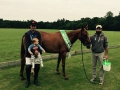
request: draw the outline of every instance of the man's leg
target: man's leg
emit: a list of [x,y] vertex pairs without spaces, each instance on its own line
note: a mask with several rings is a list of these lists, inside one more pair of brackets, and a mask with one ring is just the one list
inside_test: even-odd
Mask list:
[[40,86],[39,82],[38,81],[38,75],[40,68],[40,64],[35,64],[34,73],[34,83],[36,86]]
[[25,88],[28,88],[30,85],[30,79],[31,67],[32,67],[31,63],[31,59],[26,57],[26,81]]
[[100,83],[98,84],[103,84],[104,80],[104,72],[102,63],[104,54],[104,52],[98,55],[98,59],[100,67],[100,73],[99,77],[100,79]]
[[93,53],[92,54],[92,72],[93,76],[91,80],[93,82],[96,78],[96,71],[97,59],[96,55]]
[[30,84],[30,74],[32,65],[26,65],[26,83],[25,87],[28,88]]

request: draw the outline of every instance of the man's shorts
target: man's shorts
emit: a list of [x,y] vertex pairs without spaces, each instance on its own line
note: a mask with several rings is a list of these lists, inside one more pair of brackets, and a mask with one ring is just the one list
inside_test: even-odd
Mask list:
[[[42,60],[42,58],[40,54],[39,54],[37,58],[34,58],[34,64],[40,64],[40,60]],[[26,65],[32,65],[33,60],[31,58],[27,57],[25,58],[26,62]]]

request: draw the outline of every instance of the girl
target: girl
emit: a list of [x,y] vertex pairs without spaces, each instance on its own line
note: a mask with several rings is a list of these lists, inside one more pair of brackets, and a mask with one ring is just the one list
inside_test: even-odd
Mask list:
[[34,68],[34,64],[39,64],[40,63],[43,68],[43,61],[39,51],[42,50],[44,53],[45,51],[41,46],[39,43],[39,40],[37,38],[33,38],[32,43],[28,48],[28,51],[31,55],[32,64],[32,68]]

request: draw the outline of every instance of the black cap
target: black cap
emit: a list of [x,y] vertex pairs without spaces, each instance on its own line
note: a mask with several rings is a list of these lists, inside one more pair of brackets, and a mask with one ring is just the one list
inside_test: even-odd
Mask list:
[[35,26],[37,25],[37,22],[33,20],[32,20],[30,24],[30,25]]

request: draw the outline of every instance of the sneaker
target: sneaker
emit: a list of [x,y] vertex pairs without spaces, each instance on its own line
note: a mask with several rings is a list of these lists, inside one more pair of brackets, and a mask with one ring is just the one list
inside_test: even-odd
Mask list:
[[89,81],[93,82],[97,79],[94,77]]
[[102,85],[103,85],[104,81],[102,80],[101,79],[99,84]]

